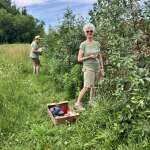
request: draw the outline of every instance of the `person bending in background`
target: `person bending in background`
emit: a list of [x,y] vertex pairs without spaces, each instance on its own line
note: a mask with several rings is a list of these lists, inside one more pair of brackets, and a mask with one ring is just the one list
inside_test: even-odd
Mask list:
[[32,42],[31,44],[31,48],[30,57],[32,59],[33,69],[33,74],[39,75],[40,69],[40,63],[39,56],[41,53],[39,46],[41,38],[39,37],[41,36],[35,36],[35,37]]
[[75,104],[75,108],[80,111],[84,110],[83,106],[82,105],[82,99],[86,92],[90,90],[90,96],[89,105],[92,106],[94,105],[93,97],[94,97],[96,93],[96,89],[95,85],[98,80],[99,80],[101,76],[104,76],[104,70],[102,57],[100,51],[100,44],[99,42],[94,40],[93,37],[95,31],[95,27],[93,24],[89,23],[90,24],[86,24],[83,28],[86,38],[86,40],[85,41],[81,43],[78,55],[78,62],[83,62],[83,68],[82,70],[84,74],[84,86],[80,92],[77,100]]

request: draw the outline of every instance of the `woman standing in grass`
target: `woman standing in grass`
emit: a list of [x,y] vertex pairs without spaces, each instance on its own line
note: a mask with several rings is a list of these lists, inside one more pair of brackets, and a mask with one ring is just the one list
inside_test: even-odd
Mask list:
[[82,99],[86,92],[90,90],[90,98],[89,105],[92,106],[94,105],[93,99],[91,99],[95,96],[96,92],[96,88],[95,86],[96,82],[100,79],[100,76],[104,76],[104,72],[103,61],[100,52],[100,46],[99,42],[95,41],[93,38],[94,33],[95,31],[95,27],[93,24],[89,23],[90,24],[86,24],[83,28],[86,38],[86,40],[85,41],[81,43],[80,48],[78,55],[78,60],[79,62],[83,62],[83,70],[82,70],[84,73],[84,86],[80,92],[76,103],[75,104],[75,108],[79,110],[80,111],[84,110],[83,106],[82,105]]
[[40,70],[40,63],[39,56],[41,52],[39,49],[40,38],[41,40],[40,36],[35,36],[35,37],[32,43],[31,44],[31,49],[30,56],[32,60],[33,68],[33,74],[34,74],[38,75]]

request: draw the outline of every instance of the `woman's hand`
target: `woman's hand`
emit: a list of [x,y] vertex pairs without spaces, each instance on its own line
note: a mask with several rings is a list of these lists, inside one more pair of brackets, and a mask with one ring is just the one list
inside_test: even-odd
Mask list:
[[105,76],[104,68],[100,68],[102,69],[100,70],[103,77]]
[[104,77],[105,74],[104,69],[102,66],[100,69],[101,76]]
[[43,52],[43,50],[44,49],[40,48],[38,50],[39,53]]
[[97,58],[97,55],[93,55],[93,54],[89,56],[90,58],[95,59]]

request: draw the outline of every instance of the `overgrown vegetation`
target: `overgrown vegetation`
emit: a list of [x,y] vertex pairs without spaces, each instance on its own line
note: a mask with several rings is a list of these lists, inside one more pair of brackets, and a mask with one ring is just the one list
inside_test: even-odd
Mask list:
[[[0,110],[2,123],[0,125],[0,137],[1,141],[0,145],[2,149],[21,149],[59,150],[63,149],[72,150],[129,150],[150,150],[150,113],[149,109],[150,101],[150,47],[149,43],[150,35],[150,20],[149,16],[150,6],[149,2],[142,5],[140,1],[121,0],[114,0],[110,1],[102,0],[98,0],[90,12],[90,21],[96,25],[97,31],[95,37],[101,44],[101,48],[105,62],[105,69],[106,75],[104,79],[99,82],[96,100],[97,104],[96,108],[90,109],[85,103],[86,111],[81,114],[76,124],[71,125],[67,124],[55,127],[50,123],[47,115],[46,104],[53,101],[59,101],[66,98],[72,105],[82,85],[82,81],[81,64],[77,64],[77,56],[79,44],[84,40],[84,35],[82,31],[82,26],[89,20],[85,20],[81,17],[76,17],[71,10],[67,9],[64,15],[64,19],[59,25],[57,29],[50,28],[47,36],[44,42],[48,45],[48,49],[42,54],[42,73],[38,78],[31,75],[32,70],[28,55],[29,45],[25,46],[26,51],[22,50],[20,54],[16,47],[12,48],[3,45],[0,49],[0,84],[0,104],[2,109]],[[22,49],[23,46],[18,49]]]

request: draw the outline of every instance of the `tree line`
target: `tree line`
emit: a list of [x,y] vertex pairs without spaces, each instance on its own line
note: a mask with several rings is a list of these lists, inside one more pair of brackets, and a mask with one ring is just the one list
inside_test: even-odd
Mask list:
[[39,35],[43,35],[44,33],[44,22],[39,20],[28,14],[26,8],[19,9],[14,5],[11,2],[11,0],[0,0],[0,43],[26,43],[31,42],[34,36],[38,34]]

